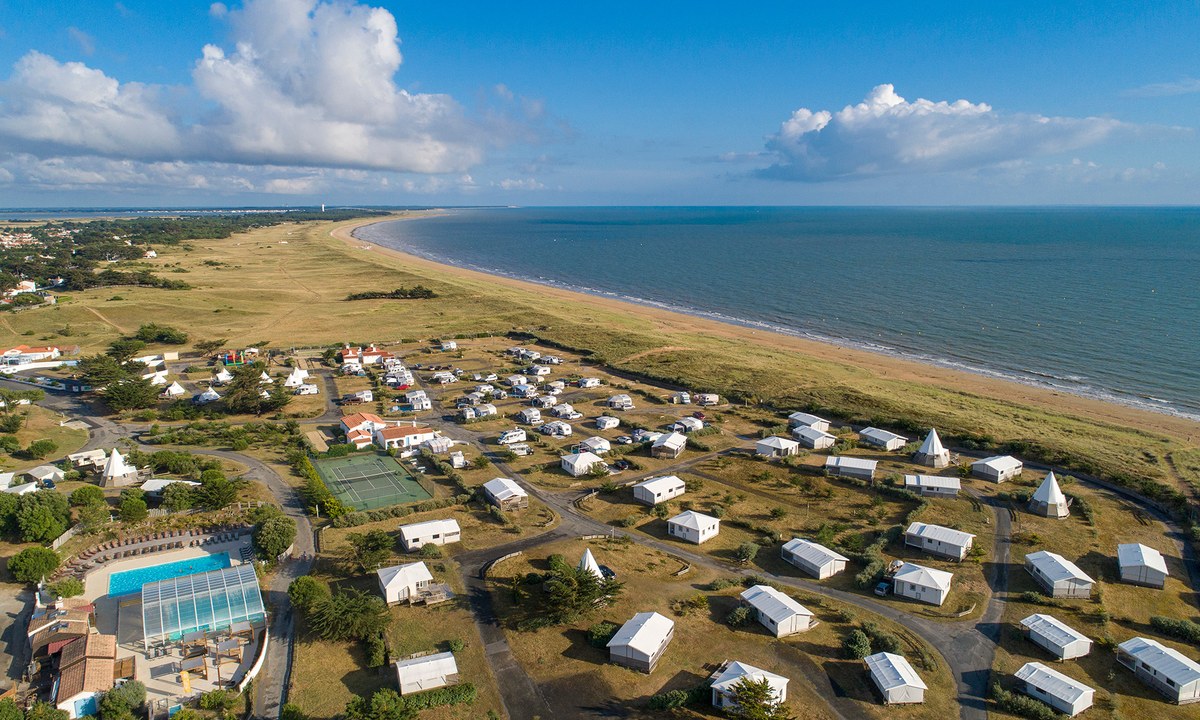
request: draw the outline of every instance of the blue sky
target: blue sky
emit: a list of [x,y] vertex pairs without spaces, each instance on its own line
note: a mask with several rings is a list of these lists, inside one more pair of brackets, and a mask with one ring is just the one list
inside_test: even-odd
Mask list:
[[430,3],[270,0],[218,3],[0,1],[0,206],[368,203],[373,204],[1195,204],[1199,202],[1200,8],[1194,3],[859,3],[849,10],[816,3],[606,3],[582,8],[562,3]]

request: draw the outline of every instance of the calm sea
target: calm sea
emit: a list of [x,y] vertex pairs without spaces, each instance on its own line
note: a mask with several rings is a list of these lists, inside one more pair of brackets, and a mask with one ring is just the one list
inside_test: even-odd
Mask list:
[[877,209],[841,208],[526,208],[463,210],[428,219],[377,224],[357,231],[360,238],[451,264],[857,347],[1200,419],[1200,208]]

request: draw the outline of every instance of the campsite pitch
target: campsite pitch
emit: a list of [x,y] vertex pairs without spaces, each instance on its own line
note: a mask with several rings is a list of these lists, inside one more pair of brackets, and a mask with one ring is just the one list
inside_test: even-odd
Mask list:
[[357,510],[367,510],[431,499],[431,495],[393,458],[384,453],[354,455],[341,458],[315,460],[314,464],[329,490],[347,507]]

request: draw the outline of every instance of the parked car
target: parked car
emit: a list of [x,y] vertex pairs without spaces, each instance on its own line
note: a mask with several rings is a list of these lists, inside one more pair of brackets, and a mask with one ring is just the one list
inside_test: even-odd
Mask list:
[[877,583],[874,589],[874,594],[881,596],[886,596],[892,591],[891,583],[884,581]]
[[632,467],[629,461],[622,459],[615,461],[611,466],[617,470],[615,471],[622,471],[630,469]]
[[629,436],[623,435],[616,438],[616,442],[619,444],[633,444],[633,439]]
[[701,411],[696,411],[691,415],[695,418],[701,420],[707,420],[705,413]]

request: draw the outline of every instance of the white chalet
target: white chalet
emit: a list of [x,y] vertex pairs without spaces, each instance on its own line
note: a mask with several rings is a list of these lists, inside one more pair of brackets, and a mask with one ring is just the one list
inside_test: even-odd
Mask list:
[[719,535],[720,519],[689,510],[673,517],[668,520],[668,534],[679,539],[696,544],[700,544]]
[[868,445],[888,451],[898,450],[908,443],[907,438],[888,431],[873,427],[869,427],[862,430],[858,433],[862,442]]
[[950,590],[953,575],[951,573],[911,563],[905,562],[893,576],[893,590],[896,595],[938,606],[943,604]]
[[905,488],[922,496],[937,497],[956,497],[961,489],[961,481],[956,477],[921,475],[905,475]]
[[787,697],[787,687],[789,680],[784,677],[738,661],[728,661],[712,677],[711,689],[713,706],[719,708],[730,708],[737,704],[733,697],[737,689],[745,680],[759,683],[766,682],[773,700],[780,703],[785,702]]
[[788,417],[788,423],[790,428],[809,427],[822,432],[828,432],[830,425],[829,421],[812,414],[801,412],[793,412]]
[[794,538],[782,546],[781,553],[782,559],[818,579],[825,579],[845,570],[848,558],[820,544],[800,538]]
[[754,611],[755,619],[776,637],[782,637],[810,630],[815,624],[813,613],[790,597],[776,589],[765,585],[755,585],[742,592],[740,596],[741,600]]
[[419,594],[423,590],[432,584],[433,578],[426,565],[422,562],[413,563],[377,569],[377,576],[380,588],[386,602],[390,605],[402,602],[412,602]]
[[971,463],[971,471],[974,476],[998,483],[1002,483],[1019,476],[1023,470],[1023,463],[1012,456],[1005,455],[1003,456],[993,456]]
[[683,480],[673,475],[650,478],[633,486],[633,493],[636,500],[651,506],[674,498],[683,495],[686,491],[686,486]]
[[673,638],[674,622],[668,618],[655,612],[643,612],[637,614],[622,626],[607,644],[612,662],[647,673],[651,673]]
[[395,666],[401,696],[443,687],[457,683],[458,679],[458,668],[452,651],[428,655],[424,655],[396,662]]
[[844,456],[827,457],[824,468],[829,475],[851,477],[866,480],[873,480],[878,461],[868,459]]
[[628,394],[619,394],[611,396],[607,401],[608,408],[620,410],[630,410],[635,408],[631,398]]
[[1056,710],[1072,718],[1092,706],[1094,695],[1094,689],[1070,677],[1039,662],[1028,662],[1015,673],[1015,678],[1022,682],[1021,691],[1026,694],[1049,705]]
[[895,654],[882,652],[865,657],[864,661],[873,683],[882,695],[885,704],[904,704],[923,703],[924,693],[928,688],[905,658]]
[[800,445],[795,441],[786,438],[775,436],[771,436],[758,441],[756,444],[756,454],[760,456],[771,458],[780,458],[795,455]]
[[943,468],[950,464],[950,453],[943,445],[935,428],[931,429],[920,447],[914,455],[913,459],[914,463],[937,468]]
[[1068,660],[1088,655],[1092,647],[1092,640],[1052,616],[1040,613],[1031,615],[1020,621],[1026,635],[1029,640],[1053,655],[1057,660]]
[[1200,702],[1200,665],[1183,654],[1152,639],[1141,637],[1135,637],[1117,646],[1117,661],[1134,672],[1137,678],[1178,705]]
[[791,433],[793,438],[802,445],[807,448],[814,449],[825,449],[833,446],[837,442],[837,438],[833,435],[816,428],[802,425],[793,429]]
[[960,561],[964,559],[973,546],[975,535],[948,528],[943,526],[918,522],[913,522],[907,529],[905,533],[905,544],[919,549],[925,552]]
[[406,552],[412,552],[419,551],[425,544],[431,544],[439,546],[461,541],[461,531],[456,519],[439,519],[399,526],[400,544]]
[[604,465],[603,460],[597,455],[591,452],[586,451],[562,456],[560,460],[560,464],[561,468],[573,477],[578,477],[589,474],[597,464]]
[[1132,543],[1118,545],[1118,560],[1122,582],[1162,589],[1164,586],[1169,573],[1163,555],[1157,550],[1142,544]]
[[1059,485],[1052,470],[1047,475],[1032,497],[1029,506],[1030,511],[1035,514],[1053,518],[1061,519],[1069,516],[1069,504]]
[[652,457],[673,459],[678,458],[685,448],[687,443],[687,439],[685,435],[673,432],[661,436],[654,441],[651,448],[651,453]]
[[1059,555],[1048,551],[1038,551],[1025,556],[1025,569],[1054,598],[1086,598],[1090,597],[1094,580],[1073,563]]
[[513,480],[506,478],[497,478],[484,483],[481,487],[486,498],[503,511],[519,509],[528,507],[528,494]]
[[533,425],[541,424],[542,420],[542,412],[537,408],[530,407],[520,410],[517,414],[517,421],[523,423]]

